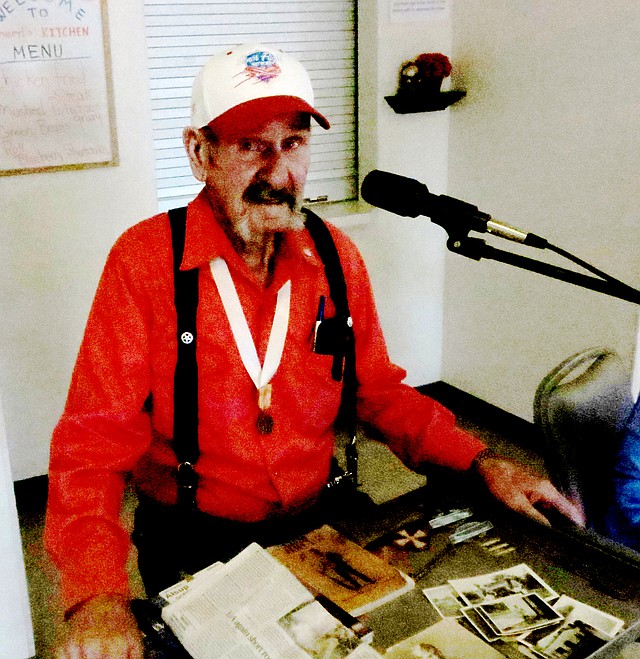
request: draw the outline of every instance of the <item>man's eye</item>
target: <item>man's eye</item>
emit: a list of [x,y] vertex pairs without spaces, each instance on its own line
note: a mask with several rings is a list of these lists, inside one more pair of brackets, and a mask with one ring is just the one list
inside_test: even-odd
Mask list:
[[285,141],[284,146],[285,150],[295,150],[300,148],[305,145],[306,141],[303,137],[296,136],[298,137],[292,137]]
[[241,151],[249,153],[258,153],[264,151],[264,145],[260,142],[252,140],[244,140],[240,142],[239,147]]

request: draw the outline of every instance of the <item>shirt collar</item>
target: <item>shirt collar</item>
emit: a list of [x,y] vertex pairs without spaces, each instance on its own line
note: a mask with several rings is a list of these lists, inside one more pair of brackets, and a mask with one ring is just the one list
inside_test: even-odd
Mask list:
[[[207,195],[206,189],[203,189],[193,201],[188,204],[184,254],[180,270],[187,270],[199,267],[218,257],[223,257],[230,267],[234,264],[244,264],[232,245],[216,217]],[[309,233],[305,230],[285,232],[283,241],[280,248],[280,258],[300,260],[318,267],[321,265]]]

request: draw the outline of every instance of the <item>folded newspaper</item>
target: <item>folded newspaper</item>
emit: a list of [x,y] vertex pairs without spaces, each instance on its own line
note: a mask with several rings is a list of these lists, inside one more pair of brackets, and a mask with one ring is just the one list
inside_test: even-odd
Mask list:
[[379,657],[378,653],[366,644],[372,636],[362,632],[356,619],[354,629],[334,617],[288,569],[255,542],[225,564],[217,563],[196,574],[191,580],[181,582],[159,594],[164,603],[161,616],[193,659],[213,659],[255,657],[263,659],[305,659],[310,656],[329,659]]

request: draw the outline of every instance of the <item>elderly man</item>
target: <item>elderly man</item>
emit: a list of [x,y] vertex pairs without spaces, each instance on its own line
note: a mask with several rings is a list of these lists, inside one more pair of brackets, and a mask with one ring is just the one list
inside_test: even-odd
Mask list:
[[[125,563],[132,543],[119,518],[126,475],[131,474],[140,499],[134,531],[141,573],[150,592],[192,570],[236,552],[251,541],[281,540],[316,508],[327,483],[334,449],[334,425],[341,401],[342,382],[335,375],[335,357],[313,349],[319,306],[327,319],[336,313],[325,271],[300,209],[309,164],[311,120],[328,129],[330,123],[314,107],[310,80],[301,65],[289,55],[265,46],[236,47],[209,60],[193,83],[192,125],[184,130],[184,142],[194,176],[205,184],[202,192],[188,205],[181,271],[197,271],[198,299],[196,331],[178,334],[172,263],[172,235],[167,214],[160,214],[131,228],[119,239],[109,255],[90,314],[64,412],[52,439],[46,540],[61,573],[62,595],[68,614],[67,637],[61,642],[60,657],[141,655],[139,636],[127,605],[130,596]],[[533,504],[552,506],[579,522],[576,511],[548,483],[513,463],[491,454],[479,440],[456,428],[451,413],[401,382],[405,373],[388,358],[364,264],[352,242],[336,228],[329,227],[344,269],[355,341],[358,419],[377,428],[397,455],[412,468],[430,462],[464,470],[474,466],[496,496],[510,506],[545,521]],[[195,511],[185,513],[178,505],[178,460],[172,446],[175,397],[183,393],[174,382],[178,341],[189,343],[197,337],[198,394]]]

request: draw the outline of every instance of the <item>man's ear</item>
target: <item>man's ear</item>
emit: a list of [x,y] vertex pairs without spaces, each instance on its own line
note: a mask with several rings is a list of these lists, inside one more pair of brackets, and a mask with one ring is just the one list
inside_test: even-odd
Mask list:
[[202,131],[189,125],[183,132],[183,143],[188,156],[191,169],[193,176],[201,182],[205,182],[210,158],[208,150],[209,145]]

